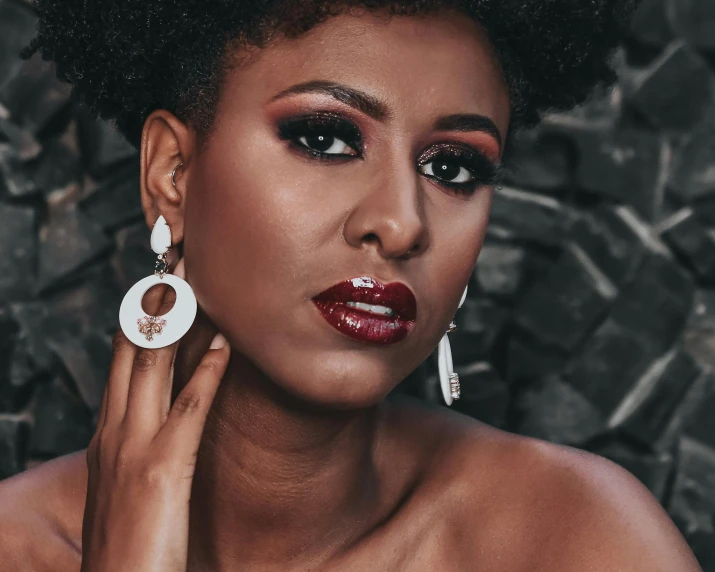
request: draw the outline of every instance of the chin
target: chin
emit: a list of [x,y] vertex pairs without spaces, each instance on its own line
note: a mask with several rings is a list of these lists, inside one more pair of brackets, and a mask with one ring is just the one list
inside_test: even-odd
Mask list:
[[[310,359],[289,357],[288,352],[283,352],[274,362],[275,368],[267,367],[263,372],[287,394],[305,404],[323,409],[345,410],[372,407],[384,399],[400,382],[409,372],[399,372],[387,362],[365,352],[341,352],[312,352]],[[300,363],[299,367],[285,367],[289,364],[294,365]]]

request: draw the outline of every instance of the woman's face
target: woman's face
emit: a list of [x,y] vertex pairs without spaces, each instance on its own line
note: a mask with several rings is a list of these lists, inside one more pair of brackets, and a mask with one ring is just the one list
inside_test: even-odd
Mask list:
[[[184,251],[187,277],[202,308],[233,346],[286,391],[314,404],[344,408],[365,406],[378,402],[433,351],[449,325],[474,266],[485,235],[493,189],[488,183],[498,162],[509,119],[509,98],[494,55],[480,27],[460,14],[389,19],[371,14],[335,16],[298,39],[281,41],[260,51],[254,59],[228,72],[213,130],[205,149],[190,162],[185,172]],[[392,332],[390,324],[376,330],[384,335],[371,341],[357,338],[337,329],[322,315],[312,298],[335,284],[358,277],[369,277],[384,284],[402,282],[416,299],[416,319]],[[353,314],[341,314],[343,323],[354,331],[376,331]]]

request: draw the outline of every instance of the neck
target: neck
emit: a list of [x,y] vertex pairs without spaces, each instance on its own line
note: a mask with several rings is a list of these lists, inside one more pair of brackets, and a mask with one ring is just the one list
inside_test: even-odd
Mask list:
[[[382,418],[382,406],[346,411],[321,411],[288,395],[244,357],[234,351],[206,422],[192,486],[189,555],[189,570],[259,569],[282,564],[299,564],[326,559],[346,548],[378,523],[386,511],[382,482],[375,465],[375,447]],[[183,386],[201,355],[195,351],[186,351],[182,358],[181,349],[176,361],[175,392]],[[208,338],[198,347],[207,347],[211,336],[208,332],[201,338]]]

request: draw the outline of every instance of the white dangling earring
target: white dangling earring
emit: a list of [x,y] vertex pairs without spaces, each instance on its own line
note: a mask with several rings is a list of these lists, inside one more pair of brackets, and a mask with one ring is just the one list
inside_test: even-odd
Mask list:
[[[447,332],[443,336],[438,347],[438,366],[440,383],[443,396],[445,402],[448,406],[452,404],[453,400],[460,398],[460,391],[459,376],[453,371],[453,363],[451,349],[447,334],[456,330],[456,324],[452,321]],[[466,298],[468,286],[467,285],[457,308],[461,308]]]
[[[180,277],[167,273],[168,267],[166,254],[171,247],[171,234],[170,229],[163,216],[160,216],[154,225],[151,236],[151,248],[158,256],[154,274],[146,277],[134,284],[124,297],[120,306],[119,315],[120,326],[129,340],[138,346],[146,348],[160,348],[168,346],[181,338],[191,327],[197,312],[197,301],[190,285]],[[142,300],[146,292],[153,286],[160,283],[166,283],[176,291],[176,299],[174,305],[168,313],[160,317],[146,315],[142,307]]]

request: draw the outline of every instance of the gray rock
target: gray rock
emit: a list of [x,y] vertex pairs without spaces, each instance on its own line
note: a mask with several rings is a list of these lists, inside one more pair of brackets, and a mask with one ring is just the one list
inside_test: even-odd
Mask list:
[[560,444],[579,445],[605,430],[605,420],[596,408],[582,395],[571,386],[555,376],[549,376],[532,384],[517,395],[515,406],[520,418],[515,427],[518,433]]
[[585,253],[576,244],[571,244],[563,251],[562,255],[545,280],[536,283],[524,296],[515,309],[513,318],[515,323],[545,344],[555,346],[567,351],[572,351],[580,345],[593,328],[606,314],[617,293],[616,288]]
[[517,187],[542,191],[552,193],[557,192],[568,187],[573,177],[574,151],[574,146],[569,137],[555,129],[548,129],[548,125],[541,126],[518,134],[514,144],[513,153],[506,172],[506,180],[509,184]]
[[26,416],[22,415],[0,415],[0,480],[4,479],[19,473],[25,470],[25,459],[27,452],[30,430],[30,423]]
[[684,433],[689,436],[711,447],[715,448],[715,383],[713,383],[711,377],[706,389],[701,396],[697,407],[684,422]]
[[711,117],[715,107],[715,79],[712,71],[705,60],[682,40],[677,40],[668,46],[661,56],[654,62],[641,82],[629,96],[629,102],[655,125],[669,132],[684,133],[692,131],[706,118]]
[[661,135],[642,130],[630,129],[607,130],[599,129],[584,129],[577,137],[579,159],[576,171],[576,180],[580,189],[608,200],[614,200],[619,203],[631,205],[645,220],[656,221],[662,207],[665,179],[666,143]]
[[668,5],[673,3],[668,0],[651,0],[641,3],[631,23],[630,32],[631,37],[641,44],[650,47],[661,49],[670,43],[674,37],[672,26],[668,17]]
[[79,136],[81,148],[87,160],[89,173],[97,179],[101,179],[114,172],[114,170],[132,163],[138,162],[138,154],[136,149],[119,133],[114,125],[108,121],[91,117],[83,106],[78,111],[80,122]]
[[660,348],[646,337],[621,324],[609,316],[598,328],[581,351],[573,356],[570,363],[564,369],[564,379],[596,406],[605,417],[609,418],[630,390],[631,386],[660,354]]
[[672,16],[672,26],[676,33],[681,36],[691,45],[705,51],[715,51],[715,4],[710,0],[674,0],[669,3]]
[[511,300],[521,288],[524,276],[524,263],[527,252],[523,247],[507,244],[502,244],[491,241],[484,244],[479,255],[474,274],[474,278],[482,292],[487,295],[504,300]]
[[30,130],[34,134],[40,134],[54,120],[61,114],[66,115],[70,101],[71,86],[57,79],[54,64],[43,60],[37,52],[31,59],[24,61],[18,73],[0,89],[0,101],[9,111],[14,122]]
[[81,184],[84,174],[80,161],[80,157],[68,146],[58,141],[54,141],[44,147],[42,154],[30,167],[34,186],[47,194],[57,189],[61,189],[73,183],[77,185]]
[[110,250],[112,245],[109,239],[82,213],[74,205],[65,209],[56,211],[51,218],[48,225],[43,229],[40,236],[39,291],[42,292],[56,285],[65,278]]
[[141,204],[138,164],[131,163],[128,167],[121,170],[104,180],[102,185],[91,194],[80,202],[80,208],[87,216],[91,220],[106,232],[114,231],[131,223],[142,221],[144,216]]
[[621,206],[603,205],[594,208],[592,212],[582,211],[570,219],[568,230],[568,238],[579,246],[618,289],[631,280],[642,263],[646,248],[638,229],[631,223],[633,217],[626,208]]
[[656,252],[649,252],[633,280],[623,287],[611,310],[611,315],[615,321],[648,339],[659,355],[665,352],[683,332],[683,328],[692,310],[695,288],[692,278],[673,260]]
[[29,207],[14,206],[0,203],[0,303],[7,301],[26,299],[30,294],[34,286],[34,269],[37,253],[37,244],[35,232],[35,210]]
[[80,338],[68,334],[52,337],[46,341],[61,362],[68,373],[85,404],[95,416],[98,413],[101,405],[102,397],[108,376],[112,353],[111,340],[108,335],[98,332],[92,332]]
[[27,4],[16,0],[5,0],[0,2],[0,91],[4,84],[13,79],[22,67],[24,61],[19,58],[19,53],[29,42],[34,35],[36,28],[37,20],[36,16]]
[[666,220],[661,227],[661,235],[663,239],[673,250],[693,271],[701,284],[715,286],[715,231],[706,228],[697,218],[691,208],[686,207]]
[[52,354],[46,343],[46,337],[49,333],[47,326],[48,312],[47,307],[43,302],[35,301],[34,302],[16,303],[10,304],[11,315],[19,327],[16,338],[16,342],[21,342],[35,367],[40,371],[49,371],[52,364]]
[[467,298],[462,307],[457,313],[454,320],[457,325],[457,330],[449,334],[450,345],[452,350],[454,364],[467,364],[479,360],[489,359],[494,349],[495,343],[509,316],[510,311],[488,298],[471,299]]
[[715,122],[706,122],[691,135],[679,146],[674,151],[673,163],[669,177],[668,184],[669,189],[684,203],[693,204],[700,200],[711,198],[715,195]]
[[55,378],[51,383],[44,383],[38,389],[32,411],[35,421],[31,436],[29,453],[34,457],[51,458],[77,451],[84,448],[88,445],[94,431],[91,412],[80,400],[69,391],[59,378]]
[[[652,364],[648,371],[637,381],[632,390],[625,398],[621,408],[609,419],[609,427],[620,426],[622,430],[657,452],[670,450],[680,434],[686,418],[693,414],[696,407],[701,401],[710,380],[701,367],[690,355],[678,348],[674,348]],[[698,379],[700,379],[695,397],[686,401],[686,396],[694,387]]]
[[715,511],[715,450],[691,438],[685,437],[680,441],[679,454],[676,476],[673,488],[673,493],[667,508],[669,513],[679,526],[684,534],[688,536],[695,533],[702,533],[711,534],[715,531],[713,527],[712,516]]
[[150,244],[151,231],[143,221],[123,228],[115,234],[117,247],[113,260],[113,266],[115,267],[119,286],[123,291],[127,291],[135,282],[154,272],[153,266],[156,256],[151,249]]
[[459,374],[460,382],[460,399],[453,402],[452,408],[477,419],[492,426],[502,428],[506,426],[506,414],[510,399],[508,384],[503,380],[488,362],[476,362],[464,366],[456,367],[455,371]]
[[507,380],[512,384],[522,380],[528,380],[553,374],[561,371],[567,363],[570,355],[566,352],[553,346],[545,346],[536,339],[518,331],[509,338],[508,343],[505,369]]
[[558,246],[561,242],[564,231],[564,210],[559,202],[552,198],[507,187],[501,187],[494,195],[490,218],[489,231],[490,235],[498,239],[502,238],[530,242],[550,246]]

